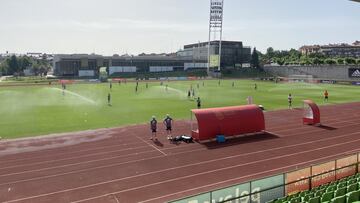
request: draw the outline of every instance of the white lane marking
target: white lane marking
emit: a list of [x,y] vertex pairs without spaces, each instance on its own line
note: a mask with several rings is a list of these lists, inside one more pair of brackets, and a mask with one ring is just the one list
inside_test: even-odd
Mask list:
[[[226,183],[251,177],[254,177],[263,174],[269,173],[269,172],[281,170],[286,168],[290,168],[296,166],[298,166],[298,164],[289,166],[277,168],[278,169],[273,169],[266,171],[261,172],[249,175],[247,175],[222,181],[215,183],[210,184],[194,188],[193,188],[179,192],[172,193],[167,195],[159,196],[158,197],[142,201],[138,202],[140,203],[144,203],[153,201],[168,197],[169,197],[187,192],[188,192],[204,188],[211,187],[217,185]],[[331,155],[326,157],[315,159],[316,160],[307,161],[300,164],[305,164],[313,162],[340,156],[341,155]],[[348,152],[340,154],[343,155],[347,155],[353,153],[359,152],[360,149],[355,149],[357,150],[352,150]],[[116,193],[111,193],[114,195],[116,195]],[[190,196],[192,195],[188,195],[186,196]],[[197,193],[200,194],[200,192]]]
[[166,156],[168,155],[153,145],[145,141],[145,140],[138,136],[136,136],[137,138],[141,140],[141,141],[145,143],[149,146],[155,149],[164,155]]
[[[9,201],[6,201],[6,203],[16,202],[26,200],[57,194],[67,192],[88,188],[96,186],[103,185],[129,179],[136,178],[143,176],[153,175],[157,173],[162,173],[168,171],[194,166],[200,165],[205,163],[218,162],[219,160],[223,160],[232,158],[236,158],[243,155],[236,155],[218,159],[212,160],[190,164],[182,166],[174,167],[156,171],[126,177],[92,184],[87,185],[53,192],[21,198]],[[355,142],[356,141],[360,141],[360,137],[359,139],[352,140],[348,142],[333,144],[335,145],[327,145],[327,146],[310,150],[289,154],[284,155],[266,159],[249,162],[244,164],[240,164],[208,171],[194,174],[187,176],[177,178],[173,178],[170,180],[162,181],[134,188],[126,189],[115,193],[117,193],[124,192],[151,186],[176,180],[180,180],[186,178],[192,177],[225,170],[244,166],[259,163],[265,161],[274,160],[278,159],[307,153],[324,149],[338,146]],[[102,197],[109,195],[109,194],[105,194],[107,195],[102,195],[84,200],[74,201],[74,203]],[[304,164],[302,163],[294,164],[294,166],[297,165]],[[350,134],[360,134],[360,132],[355,133]],[[110,194],[114,194],[114,193],[110,193]],[[313,161],[315,160],[310,160]],[[311,161],[306,161],[309,162]]]

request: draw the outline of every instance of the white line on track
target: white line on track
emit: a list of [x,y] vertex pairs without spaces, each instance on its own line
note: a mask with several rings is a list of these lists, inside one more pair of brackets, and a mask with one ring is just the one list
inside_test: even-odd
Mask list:
[[[22,174],[27,173],[44,171],[52,169],[65,168],[63,167],[75,166],[83,164],[93,163],[94,162],[110,160],[120,158],[124,158],[147,153],[156,152],[155,150],[150,150],[152,151],[145,151],[129,154],[117,156],[106,158],[94,160],[87,161],[74,163],[57,166],[45,168],[21,171],[21,172],[12,173],[1,175],[0,174],[0,178],[3,177],[9,176]],[[0,185],[2,185],[1,183]]]
[[[0,186],[9,184],[13,184],[18,183],[31,181],[38,180],[55,177],[66,175],[83,172],[94,170],[111,167],[118,166],[126,164],[135,163],[140,161],[144,161],[163,157],[161,156],[156,156],[154,157],[136,160],[125,162],[108,165],[105,165],[86,169],[76,170],[64,173],[60,173],[52,175],[43,176],[35,178],[26,179],[14,181],[13,182],[1,183]],[[260,151],[254,152],[249,152],[242,155],[247,155],[251,155],[259,153],[265,152],[293,147],[310,144],[323,141],[350,136],[354,133],[349,133],[351,134],[345,134],[341,136],[334,137],[315,140],[303,143],[300,143],[292,145],[275,148]],[[173,154],[171,155],[177,155],[186,153],[204,151],[203,149],[195,149],[197,150],[193,150],[181,152]],[[32,170],[26,171],[23,173],[29,173],[39,171],[43,171],[43,169],[36,169],[38,170]],[[64,166],[57,167],[53,167],[54,169],[64,167],[68,165],[62,165]],[[13,175],[17,175],[15,174],[6,174],[2,176]],[[83,162],[81,162],[77,164],[81,164]],[[47,169],[45,168],[44,168],[45,171]],[[146,152],[142,152],[140,153],[144,153]],[[101,161],[103,160],[98,160]]]
[[[35,178],[26,179],[14,181],[13,182],[1,183],[0,186],[9,184],[13,184],[18,183],[31,181],[38,180],[55,177],[66,175],[83,172],[99,169],[111,167],[118,166],[126,164],[135,163],[140,161],[144,161],[164,157],[162,156],[156,156],[154,157],[136,160],[125,162],[102,166],[90,168],[88,169],[76,170],[64,173],[60,173],[52,175],[43,176]],[[288,146],[286,146],[259,151],[255,152],[250,152],[242,155],[250,155],[269,151],[287,148],[290,147],[294,147],[313,143],[318,142],[344,137],[350,136],[353,134],[343,134],[345,135],[329,138],[319,139],[304,143],[300,143]],[[64,165],[57,167],[39,169],[35,170],[31,170],[18,173],[17,174],[25,173],[29,173],[39,171],[43,171],[49,169],[53,169],[60,168],[68,166],[72,166],[74,164],[70,164],[68,165]],[[177,155],[186,153],[204,151],[203,149],[195,149],[197,150],[193,150],[187,151],[171,154],[172,155]],[[11,174],[1,175],[4,176],[16,175],[16,173],[15,172],[15,174]],[[85,162],[80,162],[74,165],[79,165]],[[146,152],[141,152],[139,153],[133,153],[135,154],[148,153]],[[105,159],[101,159],[99,160],[94,160],[94,162],[103,160]],[[154,152],[152,151],[147,151],[150,152]],[[112,159],[110,158],[105,158],[108,159]]]
[[[182,192],[177,192],[166,195],[161,196],[143,201],[137,202],[140,203],[144,203],[153,201],[165,198],[184,193],[188,192],[218,185],[243,179],[258,176],[264,174],[268,174],[268,173],[277,171],[296,166],[300,164],[294,164],[289,166],[277,168],[278,169],[273,169],[257,173],[243,176],[222,181],[215,183],[202,186],[181,191]],[[339,155],[332,155],[321,158],[315,159],[313,160],[300,163],[301,166],[301,164],[306,164],[314,162],[332,158],[338,157],[341,155],[347,155],[353,153],[359,152],[360,148],[359,149],[348,151],[350,152],[343,153]],[[81,201],[76,201],[78,202],[85,201],[87,200],[79,200]],[[116,192],[111,195],[115,195],[118,193]],[[188,195],[186,196],[190,196],[192,195]],[[197,193],[200,194],[200,192]]]
[[[117,194],[126,192],[140,189],[161,184],[175,181],[193,177],[200,175],[203,175],[211,173],[225,170],[247,165],[259,163],[265,160],[259,160],[259,161],[250,162],[245,164],[241,164],[233,166],[227,167],[222,168],[204,172],[181,177],[172,179],[149,184],[133,188],[121,190],[122,191],[112,192],[111,194],[115,195]],[[286,168],[292,167],[308,163],[314,162],[314,161],[327,159],[327,158],[336,156],[338,155],[332,155],[330,156],[323,157],[316,159],[312,160],[294,164],[283,167],[278,168],[269,170],[267,171],[244,176],[240,178],[242,178],[254,176],[265,173],[280,170]],[[290,154],[282,156],[271,158],[266,160],[274,160],[295,155],[307,153],[313,151],[317,151],[324,148],[319,148],[315,150],[302,151],[304,152]],[[109,194],[104,194],[106,195],[101,195],[94,197],[76,201],[71,202],[73,203],[77,203],[91,200],[96,199],[107,196]],[[337,146],[341,144],[336,144]],[[328,147],[323,147],[326,148],[330,148]],[[350,143],[354,141],[349,142]]]
[[138,136],[136,136],[137,138],[141,140],[141,141],[145,143],[149,146],[155,149],[161,153],[165,156],[166,156],[168,155],[153,145],[145,141],[145,140]]
[[[84,189],[88,188],[107,184],[140,177],[145,176],[153,175],[158,173],[162,173],[173,170],[200,165],[213,162],[217,162],[221,160],[229,159],[244,156],[244,154],[240,155],[237,155],[225,157],[223,158],[206,161],[180,166],[169,168],[151,172],[126,177],[87,185],[73,188],[66,189],[48,193],[26,197],[8,201],[5,201],[5,203],[8,203],[21,201],[53,195],[61,193],[75,191],[75,190]],[[225,167],[209,171],[203,172],[198,173],[187,176],[177,178],[173,178],[170,180],[162,181],[134,188],[127,189],[116,192],[85,199],[86,200],[73,201],[76,202],[80,202],[107,196],[110,194],[114,194],[138,189],[151,186],[173,181],[192,177],[230,169],[260,163],[264,161],[274,160],[278,159],[307,153],[321,150],[338,146],[352,143],[356,141],[360,141],[360,137],[359,139],[352,140],[347,142],[339,143],[319,148],[284,155],[246,163]],[[288,167],[304,164],[302,163],[298,163],[293,165],[287,166]],[[360,131],[355,133],[349,133],[352,135],[360,134]],[[312,162],[315,160],[307,161],[308,162]]]
[[4,167],[0,168],[0,170],[7,169],[9,169],[19,167],[30,166],[35,165],[48,163],[52,163],[56,162],[63,161],[71,160],[80,158],[91,157],[99,155],[107,154],[111,153],[127,151],[132,150],[134,150],[146,148],[148,147],[140,146],[142,147],[125,148],[127,149],[115,150],[106,152],[102,152],[91,154],[84,155],[73,157],[68,158],[58,159],[47,161],[38,162],[29,164],[23,164],[15,165],[7,167]]
[[[77,151],[75,150],[71,150],[71,153],[58,153],[50,155],[31,156],[31,157],[19,159],[16,158],[4,161],[2,162],[5,164],[11,163],[14,162],[25,161],[34,159],[45,158],[50,158],[56,156],[72,155],[73,154],[87,152],[99,150],[104,149],[106,149],[118,147],[118,148],[123,147],[129,147],[129,146],[138,144],[138,142],[129,142],[126,144],[118,144],[108,145],[104,147],[100,147],[84,146],[92,149],[86,149]],[[54,152],[54,151],[57,152],[58,148],[44,151],[48,154]],[[11,156],[15,156],[20,155],[20,153],[18,154],[11,154]],[[26,153],[26,154],[30,154],[33,152],[28,152],[30,153]],[[70,146],[73,147],[77,145],[75,145]],[[35,152],[39,152],[37,151],[32,151]]]
[[[79,158],[89,157],[92,156],[102,154],[125,151],[130,150],[146,148],[142,146],[140,147],[129,148],[125,149],[112,151],[106,152],[97,153],[80,156],[69,158],[59,159],[47,161],[38,162],[29,164],[23,164],[15,165],[7,167],[0,168],[0,170],[8,169],[13,168],[29,166],[37,165],[41,164],[52,163],[60,161],[65,161],[74,159]],[[34,170],[23,171],[18,173],[0,175],[0,177],[8,175],[20,174],[22,173],[36,171],[43,171],[47,169],[53,169],[58,167],[51,167],[49,168],[45,168]],[[308,132],[306,133],[312,133],[324,131],[321,129],[316,129]],[[97,161],[96,159],[92,161],[78,162],[74,165],[78,165],[82,163],[85,163]],[[359,123],[352,123],[351,121],[351,124],[342,126],[342,127],[346,127],[354,125],[356,125]],[[153,148],[154,148],[159,151],[159,149],[152,145],[148,143],[147,144]],[[166,148],[163,150],[167,150],[177,148],[179,147],[172,147],[170,148]],[[70,164],[66,165],[58,166],[60,168],[64,166],[69,166],[74,164]],[[298,133],[293,134],[290,136],[301,134],[304,132],[300,132]],[[276,130],[275,129],[276,133],[273,134],[279,134],[278,132],[281,132],[281,130]],[[293,128],[290,130],[303,129],[301,128]],[[107,159],[98,159],[99,162],[100,161],[105,160]],[[138,137],[143,142],[147,142],[142,139]],[[161,152],[162,154],[166,154],[162,151]],[[339,123],[343,123],[342,121],[340,122],[336,122]],[[115,158],[118,157],[122,157],[120,156],[116,156]],[[108,158],[111,159],[112,157]],[[271,132],[273,131],[272,129]]]

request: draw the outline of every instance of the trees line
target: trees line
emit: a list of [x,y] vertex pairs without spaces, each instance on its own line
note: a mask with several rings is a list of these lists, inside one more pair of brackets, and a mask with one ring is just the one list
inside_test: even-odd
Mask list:
[[0,73],[3,75],[10,75],[19,76],[24,75],[24,71],[25,69],[29,69],[34,75],[46,75],[47,73],[51,68],[51,66],[49,62],[45,59],[36,59],[31,57],[25,56],[20,56],[18,57],[14,55],[10,56],[12,57],[8,57],[4,59],[4,60],[0,62]]
[[320,53],[303,54],[297,50],[293,49],[289,50],[290,51],[284,50],[286,51],[275,50],[271,47],[269,47],[265,54],[259,53],[259,57],[262,64],[267,64],[276,63],[279,65],[356,65],[360,65],[360,58],[346,57],[330,57]]

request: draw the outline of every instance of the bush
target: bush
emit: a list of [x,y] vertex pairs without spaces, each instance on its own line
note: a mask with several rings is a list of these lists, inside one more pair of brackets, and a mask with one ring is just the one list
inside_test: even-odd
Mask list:
[[333,59],[326,59],[324,62],[324,63],[329,65],[333,65],[337,63],[338,62]]
[[349,65],[353,64],[356,64],[356,60],[354,58],[348,57],[346,58],[345,59],[345,63],[347,64],[351,64]]
[[344,64],[344,59],[342,58],[338,58],[337,60],[337,64],[342,65]]

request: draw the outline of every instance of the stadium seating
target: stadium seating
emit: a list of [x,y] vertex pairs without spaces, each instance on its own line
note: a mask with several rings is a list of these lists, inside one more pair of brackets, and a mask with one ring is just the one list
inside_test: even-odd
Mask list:
[[328,184],[313,188],[310,190],[304,191],[284,197],[269,201],[266,203],[297,203],[301,202],[312,203],[360,203],[360,173],[352,176],[347,177],[343,179],[332,182]]

